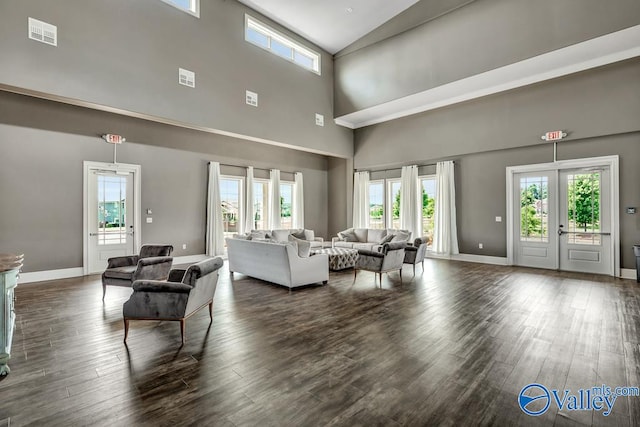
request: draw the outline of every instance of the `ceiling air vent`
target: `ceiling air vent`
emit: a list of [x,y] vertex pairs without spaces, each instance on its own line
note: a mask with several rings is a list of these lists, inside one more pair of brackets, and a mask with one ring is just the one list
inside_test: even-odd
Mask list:
[[256,107],[258,106],[258,94],[247,90],[246,93],[246,104]]
[[182,85],[189,86],[187,87],[195,88],[195,73],[191,71],[185,69],[179,68],[179,83]]
[[29,38],[34,40],[54,46],[57,46],[57,27],[53,25],[28,17],[28,24]]

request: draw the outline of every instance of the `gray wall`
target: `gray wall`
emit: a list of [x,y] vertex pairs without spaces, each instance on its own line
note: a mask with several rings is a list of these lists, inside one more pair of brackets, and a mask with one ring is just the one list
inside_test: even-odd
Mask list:
[[[234,0],[202,0],[200,19],[196,18],[158,0],[95,0],[91,1],[55,0],[0,1],[0,86],[10,86],[23,93],[40,92],[47,97],[61,97],[180,123],[260,138],[316,152],[348,157],[352,156],[352,131],[333,124],[333,61],[330,55],[313,46],[322,56],[322,76],[303,69],[244,41],[244,14],[248,12],[264,21],[269,21]],[[28,16],[58,26],[58,47],[53,47],[27,39]],[[178,84],[178,67],[196,72],[196,88],[192,89]],[[259,93],[259,108],[245,105],[246,89]],[[325,127],[315,126],[315,113],[325,114]],[[294,34],[271,22],[273,26],[306,45],[311,45]]]
[[[535,0],[477,0],[437,19],[373,44],[357,42],[352,46],[360,49],[347,48],[342,52],[349,52],[335,58],[335,115],[339,116],[429,89],[599,36],[635,25],[640,24],[640,3],[636,0]],[[413,13],[404,15],[376,30],[376,34],[390,35],[414,23],[422,15],[428,18],[432,12],[428,7],[413,7]]]
[[[174,127],[24,96],[0,92],[0,198],[0,253],[25,252],[25,272],[78,267],[82,266],[82,162],[86,160],[110,162],[113,158],[113,149],[98,136],[110,129],[124,129],[129,141],[118,148],[118,162],[142,165],[142,209],[153,209],[153,224],[142,223],[142,242],[166,242],[174,245],[176,256],[204,253],[207,186],[207,162],[212,160],[233,165],[280,169],[285,172],[302,171],[304,176],[305,190],[305,225],[327,238],[328,194],[327,159],[323,156]],[[242,168],[223,167],[223,173],[242,174]],[[182,243],[187,243],[187,250],[182,250]]]

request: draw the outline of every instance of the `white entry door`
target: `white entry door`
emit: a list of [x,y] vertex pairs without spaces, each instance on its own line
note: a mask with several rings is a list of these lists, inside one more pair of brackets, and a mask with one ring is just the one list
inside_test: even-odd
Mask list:
[[513,191],[514,211],[513,215],[514,237],[515,248],[514,253],[514,261],[516,265],[539,268],[554,269],[558,268],[558,252],[556,212],[557,208],[556,203],[557,171],[553,170],[540,171],[514,174]]
[[599,158],[560,161],[549,164],[520,166],[507,168],[509,207],[508,258],[513,265],[611,275],[619,275],[619,241],[617,215],[618,186],[617,169],[618,162],[617,155]]
[[608,167],[568,170],[560,171],[560,222],[558,231],[560,252],[560,269],[564,270],[603,274],[611,274],[612,270],[611,209],[611,200],[609,188],[610,172]]
[[107,260],[112,257],[136,254],[138,248],[136,232],[139,224],[139,205],[136,182],[139,173],[139,169],[127,167],[129,165],[100,165],[90,166],[85,163],[85,273],[89,274],[101,272],[107,267]]

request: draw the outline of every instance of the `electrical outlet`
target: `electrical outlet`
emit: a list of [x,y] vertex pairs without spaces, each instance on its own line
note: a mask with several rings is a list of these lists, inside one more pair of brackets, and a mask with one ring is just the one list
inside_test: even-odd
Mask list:
[[146,223],[151,223],[153,222],[153,218],[151,217],[147,217],[146,219]]
[[187,244],[183,244],[182,247],[183,250],[186,250],[187,248]]
[[502,222],[502,217],[500,216],[496,216],[495,219],[496,222]]
[[483,249],[483,243],[479,243],[478,245],[479,249]]

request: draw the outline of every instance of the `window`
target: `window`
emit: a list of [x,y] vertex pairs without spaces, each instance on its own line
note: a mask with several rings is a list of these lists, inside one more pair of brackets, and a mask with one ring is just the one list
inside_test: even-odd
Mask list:
[[601,245],[600,224],[601,213],[600,180],[600,172],[590,172],[592,173],[571,174],[567,176],[567,222],[568,242],[573,244],[592,245]]
[[125,205],[126,199],[126,191],[127,177],[123,176],[97,175],[98,195],[98,245],[121,244],[126,243],[127,237],[127,229],[125,221],[126,217]]
[[313,51],[294,41],[252,17],[245,14],[245,40],[295,64],[321,75],[320,68],[320,55]]
[[243,196],[242,192],[243,184],[243,179],[236,177],[222,176],[220,183],[221,203],[223,218],[224,237],[232,237],[233,233],[238,233],[240,227],[242,223],[242,204]]
[[422,209],[421,213],[422,219],[422,234],[433,236],[434,230],[435,199],[436,197],[436,180],[435,176],[424,176],[420,178],[422,190]]
[[397,179],[387,180],[388,192],[388,198],[387,205],[389,208],[390,217],[388,221],[388,227],[395,229],[400,229],[400,208],[401,186],[401,180]]
[[268,180],[254,179],[254,184],[253,189],[254,199],[253,204],[254,212],[253,229],[260,230],[265,230],[269,228],[268,209],[268,190],[269,184]]
[[549,236],[548,231],[548,179],[546,176],[532,177],[524,177],[520,179],[520,195],[521,199],[520,210],[520,241],[529,241],[548,242]]
[[197,17],[199,17],[199,0],[161,0],[177,8]]
[[292,210],[293,184],[292,182],[281,182],[280,187],[280,205],[281,227],[283,229],[292,229]]
[[385,229],[384,210],[384,180],[379,181],[370,181],[369,186],[369,227],[373,229]]

